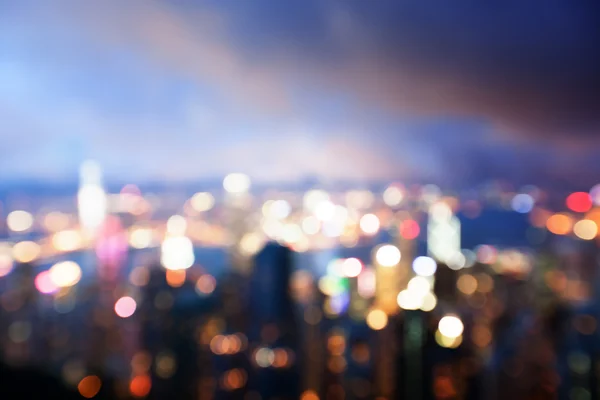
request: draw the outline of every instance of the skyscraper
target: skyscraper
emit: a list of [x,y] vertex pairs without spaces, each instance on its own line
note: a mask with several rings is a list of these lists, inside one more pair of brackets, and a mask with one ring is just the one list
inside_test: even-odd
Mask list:
[[94,161],[88,160],[81,164],[80,169],[80,175],[79,188],[77,200],[80,225],[83,233],[88,240],[94,239],[97,231],[104,221],[107,213],[107,197],[102,185],[102,172],[99,164]]
[[299,398],[298,347],[298,325],[295,317],[296,313],[290,290],[290,278],[292,270],[292,251],[288,248],[275,243],[269,243],[255,258],[254,267],[250,281],[250,287],[247,307],[250,324],[248,334],[250,344],[255,350],[253,354],[258,368],[256,375],[249,383],[249,388],[258,391],[263,398],[295,399]]

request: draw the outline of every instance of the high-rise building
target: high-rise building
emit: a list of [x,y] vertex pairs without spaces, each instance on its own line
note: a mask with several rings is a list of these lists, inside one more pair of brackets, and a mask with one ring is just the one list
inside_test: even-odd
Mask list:
[[455,257],[459,254],[461,247],[461,236],[460,221],[454,214],[449,205],[440,201],[432,205],[429,210],[428,232],[427,239],[427,247],[429,255],[438,261],[445,263],[452,263]]
[[102,184],[102,173],[101,168],[97,162],[89,160],[81,164],[80,169],[80,176],[78,196],[77,195],[79,219],[81,228],[87,239],[94,239],[98,228],[102,225],[106,217],[107,211],[107,197]]
[[290,291],[290,279],[293,266],[292,251],[287,247],[274,243],[269,243],[256,255],[250,281],[249,295],[247,307],[250,324],[248,328],[248,336],[250,347],[254,349],[252,355],[258,370],[249,382],[249,390],[256,390],[263,398],[298,399],[300,391],[298,362],[299,354],[298,349],[299,339],[298,324],[296,318],[296,312]]

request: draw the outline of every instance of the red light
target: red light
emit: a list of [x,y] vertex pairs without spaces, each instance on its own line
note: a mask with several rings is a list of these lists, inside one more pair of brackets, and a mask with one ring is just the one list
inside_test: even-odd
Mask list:
[[406,220],[401,223],[400,228],[400,235],[404,238],[408,240],[414,239],[418,237],[420,232],[420,228],[417,222],[413,220]]
[[592,207],[592,203],[591,198],[589,194],[585,192],[575,192],[568,196],[566,200],[566,204],[569,209],[575,212],[584,212],[588,211]]

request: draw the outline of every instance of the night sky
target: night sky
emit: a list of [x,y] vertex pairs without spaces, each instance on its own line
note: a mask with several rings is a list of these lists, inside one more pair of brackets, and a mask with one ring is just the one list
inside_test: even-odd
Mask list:
[[238,0],[16,1],[0,0],[0,180],[37,179],[53,182],[74,178],[80,161],[91,157],[102,163],[108,180],[152,181],[209,179],[234,171],[246,172],[256,181],[275,182],[295,180],[309,176],[365,182],[377,179],[421,180],[456,185],[500,178],[522,183],[586,188],[600,181],[600,4],[596,1],[490,1],[311,0],[295,1]]

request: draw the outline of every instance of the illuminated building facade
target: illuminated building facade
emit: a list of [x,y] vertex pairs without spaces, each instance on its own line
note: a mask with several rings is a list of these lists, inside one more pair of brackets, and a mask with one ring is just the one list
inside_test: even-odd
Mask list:
[[94,161],[88,160],[83,163],[80,168],[80,184],[77,198],[80,226],[85,236],[89,239],[95,238],[97,231],[103,223],[106,217],[107,211],[107,197],[102,184],[102,172],[99,164]]

